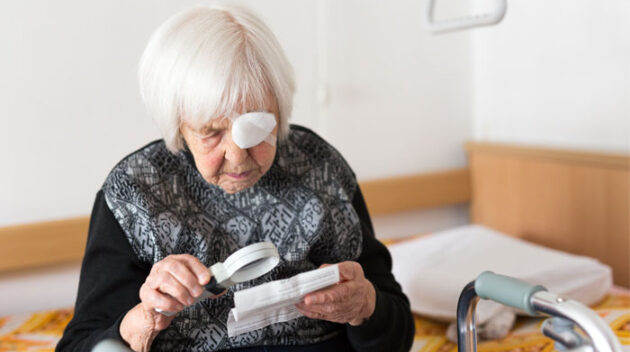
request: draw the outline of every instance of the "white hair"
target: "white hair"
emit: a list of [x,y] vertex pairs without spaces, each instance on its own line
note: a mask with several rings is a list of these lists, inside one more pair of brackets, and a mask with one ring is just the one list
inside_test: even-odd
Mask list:
[[197,7],[183,11],[171,17],[154,32],[140,60],[139,73],[140,92],[145,105],[156,122],[168,149],[174,153],[183,149],[184,145],[179,126],[184,121],[195,126],[202,126],[215,117],[225,116],[246,107],[262,110],[269,104],[269,94],[274,97],[278,106],[279,138],[284,139],[288,131],[288,120],[292,110],[294,87],[293,70],[277,40],[268,27],[250,11],[240,7],[215,5],[208,7]]

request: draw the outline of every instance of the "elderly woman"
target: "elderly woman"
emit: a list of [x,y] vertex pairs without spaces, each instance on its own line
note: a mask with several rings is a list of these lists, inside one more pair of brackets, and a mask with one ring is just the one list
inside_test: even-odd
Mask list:
[[[143,100],[158,124],[163,138],[132,153],[114,167],[97,195],[93,209],[74,316],[56,350],[61,351],[88,351],[102,339],[118,339],[135,351],[290,350],[320,351],[343,350],[374,351],[401,351],[410,349],[414,328],[408,302],[391,273],[391,258],[386,248],[375,239],[369,214],[352,170],[338,152],[315,133],[303,127],[288,125],[294,90],[291,68],[272,32],[251,13],[241,8],[209,7],[184,11],[167,20],[153,35],[141,59],[139,76]],[[277,246],[281,261],[273,270],[258,279],[234,286],[234,291],[288,277],[332,263],[339,263],[340,283],[307,295],[296,307],[304,316],[230,338],[225,327],[229,310],[233,307],[233,289],[217,298],[195,302],[211,279],[208,267],[244,246],[262,241],[272,242]],[[158,313],[156,309],[178,313],[171,316]]]

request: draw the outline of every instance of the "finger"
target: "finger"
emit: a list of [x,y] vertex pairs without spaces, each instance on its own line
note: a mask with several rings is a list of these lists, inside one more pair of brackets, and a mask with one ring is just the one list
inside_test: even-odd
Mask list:
[[333,314],[339,310],[339,306],[332,304],[318,304],[316,305],[304,305],[300,306],[303,310],[315,313],[317,313],[325,315]]
[[185,286],[180,283],[169,271],[160,271],[147,277],[146,283],[152,288],[169,295],[180,303],[185,306],[190,305],[194,303],[194,298]]
[[173,260],[168,263],[162,266],[161,272],[167,272],[177,280],[187,289],[190,296],[193,297],[197,297],[201,295],[204,289],[199,283],[197,276],[193,273],[189,267],[184,261],[180,260]]
[[325,289],[308,294],[304,298],[304,303],[308,305],[323,304],[334,303],[335,296],[331,293],[332,289],[330,288]]
[[348,299],[353,293],[356,288],[356,283],[352,282],[343,282],[324,289],[320,290],[307,294],[304,298],[304,303],[309,305],[314,304],[329,304],[343,301]]
[[331,321],[331,322],[344,323],[351,321],[353,318],[354,314],[353,310],[348,307],[333,307],[324,305],[316,307],[313,307],[304,305],[296,304],[296,309],[302,314],[310,318]]
[[339,269],[340,277],[341,281],[350,281],[362,278],[364,278],[364,273],[362,268],[360,264],[356,262],[352,261],[345,261],[337,264]]
[[334,312],[337,308],[332,304],[322,304],[308,305],[302,302],[295,304],[296,308],[302,309],[302,310],[316,313],[327,314]]
[[326,291],[329,289],[323,289],[325,290],[316,291],[308,294],[304,296],[303,302],[307,305],[321,304],[326,303],[327,298]]
[[178,312],[184,309],[184,306],[172,297],[161,292],[151,287],[146,283],[141,286],[140,293],[140,298],[143,303],[152,310],[157,308],[165,311],[174,312]]
[[207,267],[197,258],[191,255],[187,254],[183,254],[181,255],[177,255],[177,259],[182,260],[188,267],[192,273],[196,276],[197,282],[201,285],[206,285],[210,280],[211,276],[209,271]]
[[304,310],[323,314],[329,316],[341,315],[344,316],[350,313],[358,310],[358,308],[353,301],[347,301],[339,303],[333,303],[306,305],[308,304],[300,303],[296,304],[296,306]]
[[322,313],[317,312],[306,309],[301,308],[296,305],[296,307],[301,314],[309,318],[314,319],[323,319],[324,317]]

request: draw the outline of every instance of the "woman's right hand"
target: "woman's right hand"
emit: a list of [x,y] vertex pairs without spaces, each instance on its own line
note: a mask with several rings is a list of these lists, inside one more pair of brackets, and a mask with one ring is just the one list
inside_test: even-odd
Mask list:
[[200,262],[196,257],[188,254],[182,254],[178,255],[170,255],[164,259],[153,265],[151,270],[140,290],[140,298],[145,308],[155,311],[155,309],[176,313],[193,304],[196,298],[200,296],[204,290],[203,286],[209,282],[211,277],[207,267]]
[[128,342],[134,351],[148,351],[153,340],[158,333],[170,325],[176,314],[167,316],[157,312],[156,309],[177,313],[193,303],[204,291],[204,287],[210,280],[211,276],[206,266],[193,256],[188,254],[171,255],[154,264],[139,292],[141,302],[126,314],[121,323],[120,328],[121,337]]

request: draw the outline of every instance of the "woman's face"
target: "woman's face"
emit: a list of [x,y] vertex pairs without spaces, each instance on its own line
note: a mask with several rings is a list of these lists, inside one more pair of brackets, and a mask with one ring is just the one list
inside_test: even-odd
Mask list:
[[[218,186],[228,193],[233,194],[252,186],[271,168],[276,152],[276,147],[264,142],[247,149],[242,149],[234,143],[231,133],[232,121],[227,118],[214,118],[206,125],[199,129],[195,129],[185,123],[182,123],[181,132],[194,158],[198,171],[207,182]],[[272,132],[273,137],[277,136],[278,126],[278,114],[275,99],[270,99],[274,102],[268,105],[266,111],[272,113],[276,116],[276,126]],[[248,110],[241,113],[251,112]]]

